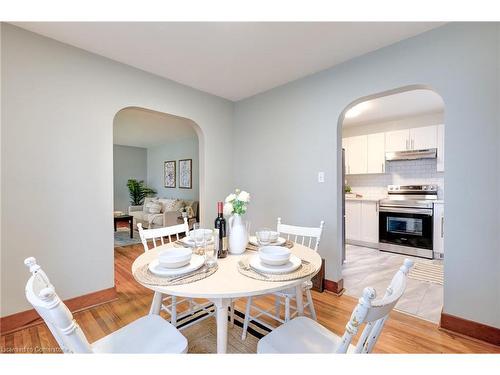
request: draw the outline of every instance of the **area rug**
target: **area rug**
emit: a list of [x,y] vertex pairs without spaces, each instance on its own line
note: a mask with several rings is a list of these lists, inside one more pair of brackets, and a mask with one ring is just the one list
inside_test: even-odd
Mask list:
[[[213,353],[217,353],[216,337],[217,328],[216,326],[215,317],[211,317],[201,320],[207,313],[202,312],[181,318],[178,322],[178,328],[187,339],[189,344],[188,349],[188,353],[196,353],[200,354]],[[247,335],[245,340],[241,339],[244,316],[242,312],[235,310],[235,322],[233,326],[229,323],[228,330],[228,338],[227,353],[244,353],[255,354],[257,350],[257,344],[260,338],[261,338],[271,331],[268,328],[261,325],[257,322],[251,321],[247,331]],[[196,320],[200,321],[186,328],[184,326]]]
[[127,227],[119,227],[115,233],[114,231],[114,247],[118,247],[136,244],[141,243],[138,231],[136,230],[133,231],[133,238],[130,238],[130,229]]
[[417,261],[409,272],[408,277],[417,280],[443,285],[444,273],[444,269],[442,264],[436,264],[428,262],[421,262]]

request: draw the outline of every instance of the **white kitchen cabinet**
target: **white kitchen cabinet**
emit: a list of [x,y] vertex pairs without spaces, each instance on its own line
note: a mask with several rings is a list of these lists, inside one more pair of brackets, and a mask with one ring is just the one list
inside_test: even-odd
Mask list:
[[346,240],[352,240],[356,241],[361,239],[361,201],[345,200],[345,222]]
[[346,200],[345,209],[345,220],[346,240],[348,243],[376,248],[378,245],[378,202],[374,201],[356,200]]
[[346,156],[347,163],[346,174],[360,174],[367,173],[367,138],[366,134],[361,136],[358,136],[346,138]]
[[388,152],[404,151],[409,149],[409,138],[410,136],[409,129],[402,130],[390,131],[385,133],[385,151]]
[[444,165],[444,154],[445,150],[444,145],[444,124],[439,124],[441,125],[437,125],[437,171],[439,172],[443,172],[445,168]]
[[433,249],[434,253],[444,254],[444,203],[434,203],[434,210],[433,214],[434,219],[433,232]]
[[420,150],[424,149],[437,148],[437,125],[423,127],[413,128],[410,129],[409,150]]
[[423,149],[436,148],[438,143],[437,138],[437,125],[430,126],[385,132],[385,148],[386,152],[390,152],[412,150],[419,150]]
[[376,133],[374,134],[369,134],[367,137],[367,173],[385,173],[385,133]]
[[378,206],[378,202],[374,201],[361,201],[361,241],[368,243],[374,244],[378,244],[379,236],[379,223]]
[[345,150],[345,170],[346,174],[354,174],[385,173],[385,152],[391,152],[437,148],[437,171],[444,171],[444,125],[435,125],[423,127],[415,128],[378,133],[351,137],[342,138],[342,146]]

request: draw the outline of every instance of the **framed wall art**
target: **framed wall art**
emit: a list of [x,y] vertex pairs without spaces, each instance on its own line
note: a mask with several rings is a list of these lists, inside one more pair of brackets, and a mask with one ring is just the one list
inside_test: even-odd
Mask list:
[[192,189],[192,159],[181,159],[183,160],[179,160],[179,188],[188,189]]
[[176,186],[176,162],[175,160],[173,161],[165,161],[164,164],[164,187],[167,188],[175,188]]

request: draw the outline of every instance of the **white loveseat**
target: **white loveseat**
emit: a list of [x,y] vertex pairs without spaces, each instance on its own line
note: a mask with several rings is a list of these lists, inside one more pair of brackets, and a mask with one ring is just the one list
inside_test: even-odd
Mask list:
[[[153,228],[164,227],[178,224],[179,222],[178,218],[182,215],[179,210],[184,206],[191,207],[188,217],[190,219],[197,218],[198,212],[198,201],[164,198],[145,198],[144,204],[139,206],[129,206],[128,212],[134,219],[134,227],[140,222],[144,228]],[[158,211],[158,206],[161,206],[159,214]]]

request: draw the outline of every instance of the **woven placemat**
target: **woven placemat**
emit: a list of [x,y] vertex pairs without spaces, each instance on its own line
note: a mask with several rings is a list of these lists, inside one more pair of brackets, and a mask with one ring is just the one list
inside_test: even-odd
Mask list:
[[[249,242],[246,248],[246,249],[252,251],[257,251],[259,250],[259,246],[254,245],[250,243]],[[294,244],[293,241],[288,240],[282,245],[279,246],[287,247],[289,249],[293,248]]]
[[141,284],[164,286],[168,286],[181,285],[190,283],[201,280],[208,277],[217,271],[218,265],[211,268],[207,268],[204,266],[199,270],[193,272],[189,275],[185,275],[186,277],[176,281],[175,279],[181,276],[168,277],[164,277],[153,274],[148,268],[149,264],[145,264],[137,268],[133,274],[134,278]]
[[238,271],[242,274],[246,276],[257,280],[266,281],[278,282],[289,281],[306,277],[314,273],[315,269],[313,265],[309,262],[302,260],[301,266],[296,270],[290,273],[278,274],[269,274],[254,270],[249,264],[250,256],[248,256],[238,262]]

